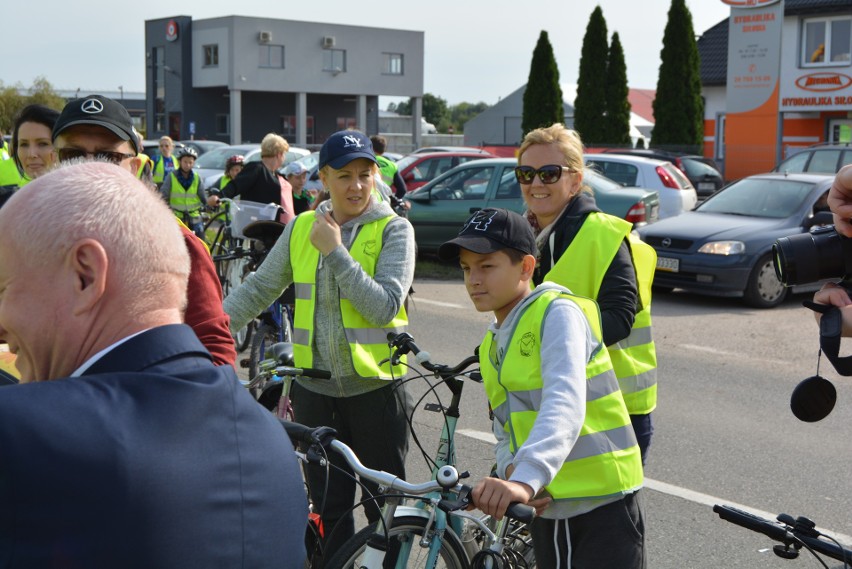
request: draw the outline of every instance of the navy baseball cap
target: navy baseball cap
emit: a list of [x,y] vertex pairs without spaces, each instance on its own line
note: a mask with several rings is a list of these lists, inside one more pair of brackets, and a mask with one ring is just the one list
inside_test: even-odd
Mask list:
[[487,254],[510,248],[534,256],[538,253],[533,230],[528,221],[521,215],[505,209],[486,208],[475,212],[464,224],[457,237],[441,245],[438,252],[439,258],[446,261],[459,257],[459,249],[463,248],[479,254]]
[[335,169],[340,169],[353,160],[360,158],[365,158],[377,163],[371,140],[364,133],[354,130],[343,130],[332,134],[325,142],[320,150],[318,167],[321,171],[324,166],[328,165]]
[[94,125],[106,128],[121,139],[130,142],[137,153],[140,151],[137,137],[134,133],[132,120],[126,108],[118,102],[109,98],[99,95],[89,95],[91,96],[73,100],[66,104],[53,128],[52,137],[53,142],[65,129],[78,125]]

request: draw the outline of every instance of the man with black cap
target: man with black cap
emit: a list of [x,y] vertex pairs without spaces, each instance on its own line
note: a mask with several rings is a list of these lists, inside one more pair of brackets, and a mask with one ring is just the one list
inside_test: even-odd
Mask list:
[[[120,103],[99,94],[67,102],[54,127],[52,136],[54,146],[60,161],[79,159],[96,159],[112,163],[134,174],[143,166],[144,159],[138,155],[140,150],[129,113]],[[227,364],[234,365],[236,356],[233,340],[228,329],[229,320],[222,307],[222,291],[212,260],[204,244],[182,224],[180,225],[192,264],[188,287],[188,299],[184,318],[211,354],[217,365]]]
[[472,493],[473,501],[483,512],[501,519],[510,502],[528,503],[537,509],[538,516],[530,526],[538,567],[608,568],[641,568],[645,567],[643,514],[637,496],[644,480],[640,452],[609,356],[602,341],[600,314],[595,301],[574,295],[563,287],[546,281],[531,291],[530,285],[536,262],[536,243],[531,227],[521,215],[502,209],[483,209],[469,218],[456,238],[440,246],[439,255],[443,260],[459,259],[469,297],[479,312],[493,311],[495,319],[478,351],[485,390],[493,412],[498,477],[479,480]]

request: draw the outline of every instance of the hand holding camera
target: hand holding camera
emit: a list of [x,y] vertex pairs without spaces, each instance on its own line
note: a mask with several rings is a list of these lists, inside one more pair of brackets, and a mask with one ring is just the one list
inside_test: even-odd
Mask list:
[[828,203],[830,209],[834,215],[834,221],[837,232],[847,237],[852,237],[852,164],[843,167],[837,174],[829,192]]

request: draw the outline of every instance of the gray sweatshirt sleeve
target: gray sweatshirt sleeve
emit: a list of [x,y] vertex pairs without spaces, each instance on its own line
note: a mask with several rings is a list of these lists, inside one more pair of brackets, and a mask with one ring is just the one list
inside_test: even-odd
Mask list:
[[513,461],[515,468],[510,479],[528,484],[536,494],[542,486],[550,483],[563,464],[577,440],[585,418],[586,379],[585,369],[595,346],[587,320],[579,307],[571,301],[559,299],[551,304],[542,328],[541,347],[543,386],[541,407],[529,436],[517,451]]
[[293,275],[289,255],[289,242],[294,223],[289,223],[283,233],[256,272],[248,277],[243,284],[232,291],[224,301],[224,310],[230,317],[230,328],[233,333],[243,327],[252,319],[259,315],[264,309],[272,304],[293,281]]
[[359,314],[376,326],[382,326],[390,322],[399,310],[409,290],[413,279],[415,259],[414,233],[410,223],[404,218],[396,217],[388,223],[384,230],[382,247],[377,264],[375,277],[368,275],[359,263],[353,259],[346,247],[342,245],[333,250],[323,261],[333,273],[338,283],[346,283],[345,294]]
[[167,204],[171,203],[170,202],[171,182],[172,175],[166,175],[159,190],[162,197]]

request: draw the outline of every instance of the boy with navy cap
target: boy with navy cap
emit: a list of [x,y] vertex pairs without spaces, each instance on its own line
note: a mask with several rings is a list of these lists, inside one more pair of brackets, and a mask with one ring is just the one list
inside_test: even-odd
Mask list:
[[482,209],[469,218],[456,238],[441,245],[439,255],[443,260],[459,259],[468,293],[478,312],[493,311],[495,319],[478,351],[483,382],[493,412],[498,478],[485,478],[477,483],[471,497],[483,512],[501,519],[511,501],[531,504],[540,516],[530,525],[536,559],[540,567],[598,568],[603,567],[644,568],[644,522],[637,494],[644,480],[639,449],[608,353],[602,342],[599,310],[594,300],[574,295],[563,287],[546,281],[533,290],[529,289],[536,262],[536,243],[530,224],[519,214],[502,209]]

